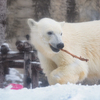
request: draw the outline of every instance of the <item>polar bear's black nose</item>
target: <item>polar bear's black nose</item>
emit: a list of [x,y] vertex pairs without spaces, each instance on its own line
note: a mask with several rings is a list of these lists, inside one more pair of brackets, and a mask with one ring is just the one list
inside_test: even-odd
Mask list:
[[58,45],[57,43],[57,48],[60,49],[62,49],[64,47],[64,43],[59,43]]

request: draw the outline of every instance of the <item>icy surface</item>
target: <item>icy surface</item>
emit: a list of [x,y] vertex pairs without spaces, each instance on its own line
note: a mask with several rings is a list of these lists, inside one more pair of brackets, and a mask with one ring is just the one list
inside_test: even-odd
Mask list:
[[68,83],[69,84],[63,85],[58,84],[51,86],[45,87],[33,89],[28,89],[24,88],[21,90],[10,90],[9,88],[1,89],[0,90],[0,100],[100,100],[100,85],[96,86],[98,85],[88,86],[76,85]]

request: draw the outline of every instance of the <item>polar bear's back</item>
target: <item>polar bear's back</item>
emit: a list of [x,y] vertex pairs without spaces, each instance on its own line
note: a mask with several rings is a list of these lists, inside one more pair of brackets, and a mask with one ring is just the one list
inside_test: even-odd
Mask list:
[[[81,34],[83,33],[84,34],[92,34],[93,33],[95,35],[100,33],[100,20],[98,21],[92,21],[88,22],[76,23],[66,23],[63,28],[64,31],[68,32],[68,30],[71,32],[73,33],[73,31],[76,35],[76,31],[77,32]],[[72,31],[70,31],[70,30],[71,30]]]
[[[64,42],[65,42],[67,43],[64,43],[68,45],[65,45],[65,49],[69,49],[70,51],[71,52],[79,56],[85,57],[85,58],[89,59],[88,65],[89,67],[89,69],[91,73],[89,73],[89,77],[92,77],[92,79],[94,75],[94,78],[96,74],[99,78],[100,77],[100,73],[98,73],[99,70],[100,72],[100,21],[92,21],[90,22],[74,23],[66,23],[63,28],[63,33],[64,31],[63,38]],[[98,76],[97,73],[99,74]]]
[[82,44],[86,45],[84,44],[88,45],[89,44],[94,44],[98,46],[99,48],[100,44],[100,21],[91,21],[89,22],[75,23],[66,23],[63,28],[63,40],[67,41],[65,42],[69,42],[74,43],[72,42],[76,43],[75,42],[82,45]]

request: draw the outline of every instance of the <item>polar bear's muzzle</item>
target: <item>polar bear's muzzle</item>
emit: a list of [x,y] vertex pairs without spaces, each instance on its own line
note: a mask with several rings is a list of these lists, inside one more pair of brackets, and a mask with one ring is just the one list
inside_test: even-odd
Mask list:
[[63,43],[59,43],[58,45],[57,43],[57,48],[54,47],[50,44],[49,44],[51,49],[55,52],[59,52],[61,48],[62,49],[64,46],[64,44]]
[[54,48],[54,47],[50,45],[51,49],[55,52],[59,52],[60,50],[61,49]]

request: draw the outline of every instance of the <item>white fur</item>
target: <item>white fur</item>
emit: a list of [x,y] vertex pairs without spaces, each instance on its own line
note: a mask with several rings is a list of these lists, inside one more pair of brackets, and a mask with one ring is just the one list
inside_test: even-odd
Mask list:
[[[41,63],[41,68],[42,66],[43,70],[47,77],[50,84],[55,84],[57,83],[64,84],[68,82],[76,83],[82,81],[86,78],[93,79],[98,78],[96,79],[100,79],[100,21],[87,22],[81,23],[70,23],[58,22],[54,20],[48,18],[44,18],[39,21],[40,22],[35,22],[35,21],[31,19],[27,20],[31,30],[31,43],[35,46],[38,51],[38,55]],[[62,51],[60,51],[57,53],[52,51],[49,44],[50,42],[53,47],[56,47],[56,44],[62,42],[64,42],[64,49],[78,56],[80,56],[89,59],[89,61],[88,62],[77,60],[79,59],[74,58],[68,54]],[[47,33],[49,31],[51,31],[55,34],[49,37]],[[60,35],[62,32],[62,36]]]
[[53,34],[50,38],[49,42],[52,46],[57,48],[57,44],[62,43],[63,43],[62,38],[62,37],[59,33],[58,35],[56,34],[57,35]]

